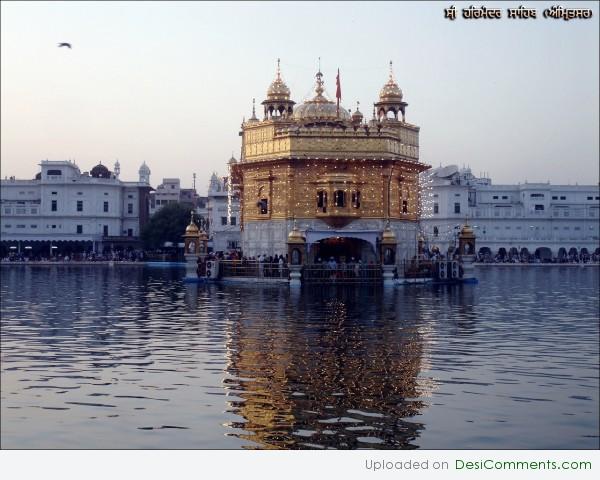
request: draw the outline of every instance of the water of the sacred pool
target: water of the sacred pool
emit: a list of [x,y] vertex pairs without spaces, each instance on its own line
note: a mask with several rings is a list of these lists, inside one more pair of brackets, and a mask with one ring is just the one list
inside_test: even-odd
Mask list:
[[373,448],[598,449],[599,268],[557,267],[478,268],[479,285],[425,287],[323,286],[292,289],[288,286],[186,284],[180,268],[54,267],[2,267],[1,272],[1,439],[3,448]]

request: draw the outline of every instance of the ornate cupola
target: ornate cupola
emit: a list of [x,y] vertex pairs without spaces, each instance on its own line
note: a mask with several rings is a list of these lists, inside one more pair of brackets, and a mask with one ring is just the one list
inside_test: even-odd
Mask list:
[[378,102],[374,104],[377,110],[377,116],[380,121],[386,119],[389,112],[393,113],[395,122],[398,120],[398,113],[401,113],[403,123],[405,120],[405,107],[409,105],[403,101],[403,94],[394,77],[392,66],[392,61],[390,61],[390,67],[389,78],[387,82],[380,91]]
[[362,123],[363,119],[363,115],[359,110],[359,103],[361,102],[356,101],[357,105],[356,110],[352,115],[352,123],[356,125],[360,125]]
[[280,118],[286,118],[292,115],[295,102],[290,99],[290,89],[281,78],[280,65],[280,59],[277,59],[277,65],[276,76],[274,80],[270,85],[267,91],[267,98],[261,103],[264,107],[264,120]]
[[144,161],[142,165],[140,167],[138,171],[139,177],[139,182],[142,183],[149,184],[150,182],[150,176],[151,172],[149,168]]

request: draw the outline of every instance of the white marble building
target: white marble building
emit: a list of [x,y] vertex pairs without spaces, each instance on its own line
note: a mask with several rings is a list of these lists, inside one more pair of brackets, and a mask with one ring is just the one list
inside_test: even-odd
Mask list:
[[490,178],[476,178],[469,169],[451,165],[430,170],[421,174],[422,185],[427,186],[422,193],[423,215],[420,224],[422,233],[430,246],[437,246],[444,252],[455,240],[459,225],[464,224],[466,217],[475,230],[478,251],[495,255],[503,248],[507,253],[513,248],[520,252],[525,248],[532,254],[540,248],[546,247],[556,257],[574,249],[585,249],[591,254],[600,246],[599,222],[600,190],[598,185],[552,185],[548,183],[522,183],[515,185],[493,185]]
[[[229,183],[228,176],[220,177],[214,172],[211,177],[208,189],[207,210],[209,243],[209,247],[215,252],[227,252],[241,248],[240,212],[239,193],[232,188]],[[233,157],[228,162],[234,162],[237,161]]]
[[79,168],[73,161],[45,161],[40,162],[41,171],[32,180],[19,180],[12,177],[1,181],[0,196],[1,209],[0,236],[4,255],[6,250],[22,252],[34,250],[44,256],[77,246],[79,250],[102,252],[104,247],[121,246],[137,247],[141,229],[148,219],[148,195],[151,188],[149,183],[150,171],[145,163],[139,168],[139,179],[135,182],[122,181],[119,177],[120,171],[119,161],[115,163],[113,173],[100,163],[89,171],[81,173]]

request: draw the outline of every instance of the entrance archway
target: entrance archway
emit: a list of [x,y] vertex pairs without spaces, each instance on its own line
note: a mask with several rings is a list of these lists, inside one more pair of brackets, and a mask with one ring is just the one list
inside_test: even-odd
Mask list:
[[540,247],[538,248],[537,248],[534,255],[542,262],[547,263],[551,262],[553,257],[551,249],[548,247]]
[[319,263],[326,262],[332,258],[337,262],[348,262],[361,260],[362,264],[378,263],[377,256],[372,244],[365,240],[352,237],[329,237],[318,241],[312,244],[310,250],[310,261],[313,263]]

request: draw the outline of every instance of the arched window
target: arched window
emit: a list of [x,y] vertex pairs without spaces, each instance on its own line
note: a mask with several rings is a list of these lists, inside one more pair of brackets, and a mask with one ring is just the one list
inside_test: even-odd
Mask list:
[[257,206],[261,215],[265,215],[268,214],[268,198],[265,198],[269,195],[265,193],[265,190],[264,185],[259,187],[258,192],[258,197],[259,199],[257,203]]
[[433,234],[436,238],[438,236],[439,232],[439,231],[437,226],[434,226],[433,230]]
[[260,199],[257,205],[259,208],[260,214],[264,215],[267,214],[268,214],[268,199],[264,198]]
[[339,207],[345,207],[346,205],[346,198],[345,191],[341,190],[336,190],[334,193],[334,206]]
[[324,213],[328,212],[327,211],[327,192],[323,190],[321,190],[317,192],[317,208]]

